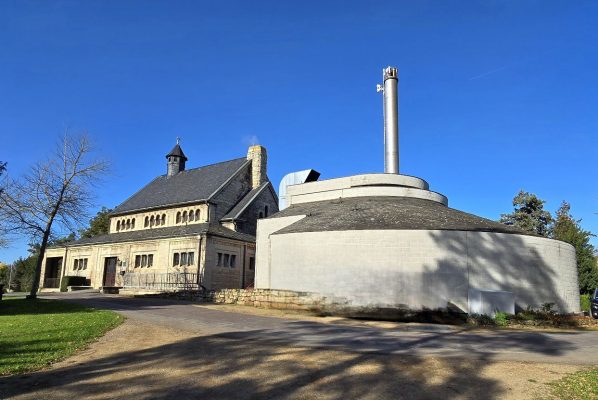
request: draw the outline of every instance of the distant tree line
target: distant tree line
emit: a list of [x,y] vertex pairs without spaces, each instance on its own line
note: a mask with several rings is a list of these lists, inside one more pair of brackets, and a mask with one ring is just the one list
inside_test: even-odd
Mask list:
[[598,270],[596,249],[590,242],[590,237],[596,236],[591,232],[582,228],[580,219],[575,219],[570,212],[570,204],[564,200],[554,216],[548,211],[544,209],[545,202],[532,193],[521,191],[513,199],[513,212],[501,215],[500,222],[517,227],[527,232],[541,236],[567,242],[575,248],[577,260],[577,266],[579,278],[580,293],[584,294],[593,292],[598,286]]

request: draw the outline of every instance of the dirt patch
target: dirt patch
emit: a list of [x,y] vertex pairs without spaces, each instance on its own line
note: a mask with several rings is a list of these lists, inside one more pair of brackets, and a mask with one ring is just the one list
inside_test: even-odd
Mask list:
[[386,399],[404,398],[415,399],[495,399],[521,399],[541,397],[547,390],[546,383],[580,369],[576,366],[538,363],[496,362],[489,358],[471,359],[404,356],[286,346],[270,343],[266,340],[243,340],[243,336],[228,334],[203,336],[128,319],[124,324],[109,333],[84,351],[41,372],[0,379],[0,398],[19,399],[63,399],[67,398],[110,399],[116,398],[139,399],[229,398],[242,399],[262,398],[337,399],[341,398]]

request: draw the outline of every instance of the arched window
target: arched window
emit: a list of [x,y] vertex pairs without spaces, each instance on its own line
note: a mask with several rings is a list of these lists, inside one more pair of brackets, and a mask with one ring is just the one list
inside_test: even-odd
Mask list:
[[120,221],[117,221],[116,226],[116,231],[120,231]]
[[148,227],[149,225],[149,217],[147,216],[146,215],[144,223],[144,227]]
[[131,229],[134,229],[135,227],[135,219],[134,217],[131,221]]
[[121,221],[121,229],[125,230],[126,228],[126,223],[124,219]]
[[153,227],[155,223],[155,219],[153,215],[150,218],[150,227]]
[[126,221],[126,228],[127,230],[131,228],[131,221],[132,220],[128,219]]
[[166,214],[162,214],[161,223],[163,225],[167,224],[166,223]]
[[177,212],[176,217],[176,222],[177,224],[181,222],[181,212]]
[[194,221],[194,213],[191,209],[191,211],[189,211],[189,216],[188,214],[189,221]]
[[267,219],[268,215],[268,207],[266,204],[265,209],[264,215]]
[[187,211],[183,211],[182,216],[182,221],[183,223],[187,222]]
[[261,210],[258,215],[258,219],[262,219],[263,217],[263,213]]
[[200,211],[199,209],[195,211],[195,220],[198,221],[200,220]]

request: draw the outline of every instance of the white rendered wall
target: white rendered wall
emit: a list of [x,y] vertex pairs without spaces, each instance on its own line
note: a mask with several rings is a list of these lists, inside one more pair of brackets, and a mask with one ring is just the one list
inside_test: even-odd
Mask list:
[[579,295],[575,253],[573,247],[560,241],[523,235],[459,231],[381,230],[315,232],[269,235],[292,221],[274,218],[260,221],[257,242],[256,288],[267,288],[314,292],[330,296],[346,298],[353,306],[407,306],[411,308],[444,308],[452,304],[467,312],[467,295],[469,286],[479,289],[513,291],[516,307],[525,308],[529,305],[537,307],[547,302],[555,303],[561,312],[579,312]]

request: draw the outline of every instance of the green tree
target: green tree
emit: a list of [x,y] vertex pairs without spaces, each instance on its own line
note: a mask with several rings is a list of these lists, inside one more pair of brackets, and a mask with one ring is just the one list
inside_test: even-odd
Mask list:
[[89,222],[89,227],[80,231],[80,236],[83,238],[89,238],[109,233],[110,219],[109,213],[113,210],[103,207]]
[[598,285],[598,269],[596,265],[595,248],[590,242],[590,238],[594,235],[590,232],[583,229],[580,224],[582,220],[575,220],[570,213],[570,205],[564,201],[556,213],[556,219],[554,225],[552,237],[570,244],[575,248],[576,252],[580,291],[582,294],[592,292]]
[[40,244],[29,244],[29,248],[28,250],[29,254],[26,258],[21,257],[14,262],[12,266],[13,268],[12,274],[13,273],[11,285],[12,288],[17,291],[31,291],[35,277],[35,269],[39,256]]
[[514,212],[507,214],[501,214],[500,222],[517,227],[527,232],[537,234],[546,237],[550,235],[553,219],[549,211],[544,210],[544,201],[538,198],[535,194],[526,192],[522,190],[513,199]]

